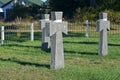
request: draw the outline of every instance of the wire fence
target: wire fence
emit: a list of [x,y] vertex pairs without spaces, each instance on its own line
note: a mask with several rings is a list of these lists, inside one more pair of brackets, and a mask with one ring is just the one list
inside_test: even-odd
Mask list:
[[[88,23],[88,31],[89,37],[97,37],[98,36],[98,32],[96,32],[96,21],[90,20],[92,21],[88,21],[88,22],[86,25],[86,21],[81,21],[77,22],[71,21],[69,23],[69,27],[68,28],[70,32],[74,32],[83,33],[84,35],[82,37],[85,35],[86,29],[87,26],[86,26]],[[110,27],[110,31],[108,31],[108,35],[115,35],[120,36],[120,21],[119,23],[117,22],[111,22]]]
[[[41,42],[38,43],[41,44],[42,32],[41,34],[42,30],[40,30],[38,26],[34,26],[33,31],[31,30],[31,26],[24,26],[26,27],[22,26],[24,27],[16,26],[17,27],[11,26],[4,26],[4,45],[15,45],[13,44],[24,42],[31,41],[31,38],[35,39],[33,41],[37,40]],[[69,31],[68,35],[64,36],[66,37],[67,36],[72,37],[76,36],[74,37],[93,38],[98,38],[99,34],[99,32],[96,32],[96,21],[90,20],[86,22],[86,20],[84,21],[78,21],[71,20],[67,21],[68,23],[68,33]],[[111,22],[110,29],[112,30],[108,31],[108,36],[109,38],[118,39],[116,38],[120,39],[117,37],[120,37],[120,22]],[[2,41],[2,31],[0,32],[1,38],[1,44],[3,44]]]

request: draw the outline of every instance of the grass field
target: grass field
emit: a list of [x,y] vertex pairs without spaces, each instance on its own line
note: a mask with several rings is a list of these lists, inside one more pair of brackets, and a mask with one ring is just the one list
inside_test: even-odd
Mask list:
[[64,46],[65,64],[65,68],[63,69],[54,70],[50,69],[50,51],[43,51],[41,48],[41,38],[39,37],[38,39],[38,36],[41,36],[40,34],[37,36],[35,41],[33,42],[32,42],[28,39],[21,40],[23,39],[19,38],[18,39],[14,37],[15,40],[14,40],[9,37],[10,41],[9,40],[7,41],[5,46],[1,47],[0,48],[0,80],[120,80],[120,35],[118,38],[118,35],[112,35],[108,37],[109,53],[107,56],[99,56],[97,55],[98,49],[98,43],[99,39],[96,37],[84,38],[86,37],[78,37],[82,34],[76,33],[69,33],[69,35],[64,37],[63,42],[64,40]]

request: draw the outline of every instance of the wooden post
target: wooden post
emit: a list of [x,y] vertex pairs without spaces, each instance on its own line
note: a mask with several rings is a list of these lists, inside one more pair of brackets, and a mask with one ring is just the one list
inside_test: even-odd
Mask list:
[[86,20],[85,24],[86,22],[86,30],[85,28],[86,32],[85,36],[88,38],[89,37],[88,32],[88,26],[89,28],[88,20]]
[[1,45],[4,46],[4,38],[5,40],[4,35],[4,26],[2,26],[1,29]]
[[34,41],[34,25],[35,24],[31,23],[30,28],[31,37],[31,41]]

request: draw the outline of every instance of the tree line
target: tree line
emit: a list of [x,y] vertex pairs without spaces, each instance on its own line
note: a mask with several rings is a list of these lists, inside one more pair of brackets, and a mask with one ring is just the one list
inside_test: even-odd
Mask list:
[[113,14],[120,11],[120,0],[48,0],[50,8],[52,9],[50,10],[63,11],[65,15],[65,16],[71,18],[77,16],[77,17],[81,16],[79,15],[80,13],[83,14],[93,14],[106,11],[108,12],[112,12],[109,14],[114,15],[116,14]]
[[[97,19],[98,17],[98,13],[101,12],[107,12],[109,14],[108,18],[112,20],[113,21],[114,21],[119,19],[120,21],[119,15],[120,17],[120,0],[47,0],[42,6],[32,5],[34,4],[29,5],[29,7],[17,5],[13,7],[12,11],[10,11],[9,18],[10,19],[15,20],[16,18],[20,18],[25,19],[23,18],[30,19],[40,19],[41,15],[41,14],[46,12],[49,13],[51,11],[63,11],[64,13],[64,18],[67,19],[73,19],[77,20],[82,19],[82,20],[89,19]],[[44,12],[45,9],[48,10]],[[47,8],[49,9],[46,9]],[[41,10],[42,9],[44,10]]]

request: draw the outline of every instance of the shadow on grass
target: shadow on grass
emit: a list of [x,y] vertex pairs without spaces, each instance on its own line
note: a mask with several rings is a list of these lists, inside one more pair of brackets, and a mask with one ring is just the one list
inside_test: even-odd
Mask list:
[[4,46],[13,47],[11,46],[21,47],[34,48],[41,48],[41,46],[32,46],[26,45],[14,44],[7,44]]
[[52,48],[46,49],[42,49],[41,47],[41,50],[46,51],[44,52],[50,53],[51,49]]
[[65,53],[75,54],[78,53],[76,54],[87,55],[98,55],[98,53],[92,52],[82,52],[70,51],[65,51]]
[[92,52],[80,52],[80,54],[85,55],[98,55],[98,53]]
[[110,43],[107,45],[112,46],[120,46],[120,44],[112,44]]
[[14,44],[6,44],[5,46],[11,47],[14,46],[24,48],[22,47],[27,48],[41,49],[43,51],[48,52],[46,53],[50,53],[50,51],[52,49],[42,49],[42,47],[40,46],[32,46],[26,45]]
[[40,46],[32,46],[26,45],[14,44],[7,44],[4,46],[12,47],[13,46],[20,47],[29,48],[40,49],[48,53],[48,51],[49,53],[51,49],[42,49],[42,47]]
[[10,58],[6,59],[0,58],[1,61],[5,61],[12,62],[25,66],[27,65],[30,66],[40,67],[44,67],[50,69],[50,65],[46,64],[41,64],[28,62],[20,61],[19,60]]
[[[68,41],[64,41],[64,43],[68,43],[79,44],[94,44],[92,45],[97,44],[99,45],[99,42],[76,42]],[[108,46],[120,46],[120,44],[114,44],[108,43]]]
[[65,37],[85,37],[85,33],[75,32],[69,32],[68,35],[62,35]]
[[68,43],[79,44],[98,44],[98,42],[74,42],[70,41],[72,42],[68,41],[64,41],[64,43]]

